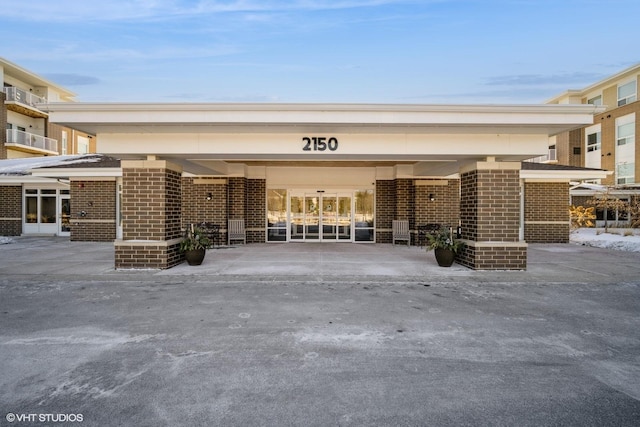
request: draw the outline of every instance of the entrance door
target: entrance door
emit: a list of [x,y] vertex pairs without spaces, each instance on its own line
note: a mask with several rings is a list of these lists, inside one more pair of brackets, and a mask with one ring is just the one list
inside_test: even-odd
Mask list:
[[352,241],[353,218],[352,213],[352,194],[345,194],[306,193],[292,195],[290,201],[290,241],[320,241],[325,242]]

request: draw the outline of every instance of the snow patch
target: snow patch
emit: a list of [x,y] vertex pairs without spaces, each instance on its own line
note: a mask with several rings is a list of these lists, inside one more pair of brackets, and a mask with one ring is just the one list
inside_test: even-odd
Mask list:
[[13,243],[14,241],[12,238],[3,236],[0,236],[0,244],[6,244]]
[[34,169],[44,167],[52,167],[61,165],[65,165],[77,163],[86,163],[99,162],[103,156],[92,154],[86,155],[66,155],[39,157],[12,159],[0,160],[0,175],[27,175],[31,169]]
[[[602,228],[581,228],[571,232],[570,239],[571,243],[587,246],[609,249],[634,252],[640,252],[640,230],[627,228],[623,229],[610,229],[606,234]],[[625,235],[629,233],[633,235]]]

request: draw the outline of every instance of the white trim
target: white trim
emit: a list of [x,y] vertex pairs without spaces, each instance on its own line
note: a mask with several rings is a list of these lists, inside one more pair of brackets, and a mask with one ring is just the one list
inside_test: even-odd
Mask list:
[[475,241],[463,239],[457,239],[460,241],[464,242],[467,246],[481,248],[507,247],[516,248],[520,247],[521,248],[527,248],[529,243],[523,242],[509,242],[487,241]]
[[125,246],[129,247],[134,246],[136,247],[147,246],[168,247],[173,245],[178,244],[184,239],[181,238],[177,238],[166,241],[150,240],[124,240],[118,239],[114,240],[114,246]]

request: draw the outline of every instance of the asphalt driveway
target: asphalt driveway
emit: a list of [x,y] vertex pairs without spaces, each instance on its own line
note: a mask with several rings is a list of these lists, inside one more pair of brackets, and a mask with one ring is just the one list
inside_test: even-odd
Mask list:
[[[112,246],[43,241],[31,251],[33,269],[16,267],[14,258],[22,246],[0,245],[0,425],[270,425],[513,425],[640,426],[640,255],[564,245],[532,247],[527,272],[475,272],[458,267],[453,270],[411,266],[412,248],[387,248],[387,257],[405,254],[406,268],[425,268],[429,274],[362,274],[355,265],[350,274],[336,272],[325,263],[326,274],[303,274],[304,266],[288,274],[249,272],[237,263],[256,246],[219,251],[218,258],[231,257],[226,272],[188,269],[144,272],[116,271],[108,267]],[[68,268],[40,271],[53,257]],[[315,259],[332,257],[320,249],[304,249],[315,251]],[[71,267],[74,254],[83,260]],[[62,247],[71,252],[60,258]]]

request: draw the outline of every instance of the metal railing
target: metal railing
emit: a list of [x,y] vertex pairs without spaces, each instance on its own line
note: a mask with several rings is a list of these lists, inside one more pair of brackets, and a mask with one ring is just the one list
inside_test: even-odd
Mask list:
[[544,163],[548,162],[557,161],[557,154],[556,149],[549,149],[547,155],[541,156],[527,160],[527,161],[535,163]]
[[33,134],[15,129],[6,129],[6,143],[17,144],[33,148],[55,152],[59,151],[57,145],[58,141],[55,139]]
[[5,87],[4,91],[6,95],[6,101],[10,101],[17,102],[21,104],[26,105],[33,107],[36,107],[36,104],[41,103],[46,103],[46,99],[42,97],[36,95],[26,90],[15,87]]

